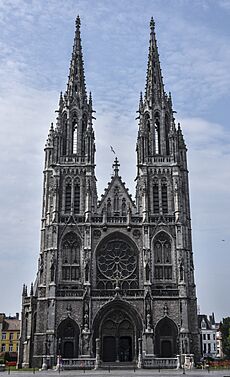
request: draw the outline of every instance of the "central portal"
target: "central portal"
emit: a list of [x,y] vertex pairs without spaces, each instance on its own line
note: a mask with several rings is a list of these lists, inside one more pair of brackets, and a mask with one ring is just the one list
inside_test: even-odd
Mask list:
[[134,334],[134,328],[132,323],[130,319],[126,313],[117,310],[113,310],[108,313],[104,319],[101,327],[102,339],[102,360],[105,362],[129,362],[133,360]]

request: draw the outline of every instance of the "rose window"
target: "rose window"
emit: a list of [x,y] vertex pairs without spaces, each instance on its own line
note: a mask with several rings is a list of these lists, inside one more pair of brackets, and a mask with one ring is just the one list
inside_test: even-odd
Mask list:
[[99,272],[100,280],[121,281],[136,280],[137,276],[137,256],[135,251],[132,245],[123,240],[111,240],[104,244],[99,251],[97,259],[97,265]]

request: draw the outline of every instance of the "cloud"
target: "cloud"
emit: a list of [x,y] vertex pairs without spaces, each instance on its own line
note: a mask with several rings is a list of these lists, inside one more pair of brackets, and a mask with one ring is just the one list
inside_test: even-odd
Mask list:
[[[171,89],[188,148],[195,257],[197,262],[197,274],[199,285],[199,298],[206,309],[215,306],[224,311],[227,304],[221,300],[218,290],[222,285],[216,273],[217,280],[210,281],[210,273],[215,273],[217,263],[217,255],[223,257],[223,281],[228,281],[227,271],[228,261],[227,245],[219,244],[228,223],[229,203],[229,154],[228,109],[223,109],[223,122],[213,121],[209,113],[229,95],[230,77],[229,73],[230,59],[228,29],[221,24],[215,29],[209,19],[213,8],[199,2],[137,1],[124,1],[115,3],[107,1],[49,1],[1,0],[0,5],[1,40],[0,45],[0,151],[2,180],[0,195],[2,215],[0,221],[2,232],[0,243],[2,262],[0,269],[1,280],[8,281],[7,272],[10,266],[12,275],[10,290],[13,301],[4,305],[14,308],[19,299],[20,286],[24,279],[33,280],[38,256],[42,185],[43,149],[50,122],[55,120],[54,110],[57,106],[59,91],[65,89],[74,31],[74,18],[79,12],[82,20],[82,36],[87,88],[93,91],[93,101],[97,119],[94,123],[96,136],[98,192],[102,193],[110,178],[114,156],[110,151],[110,144],[116,150],[120,163],[120,174],[133,194],[135,190],[136,160],[135,148],[137,132],[136,111],[138,107],[139,92],[144,89],[147,63],[149,31],[148,25],[151,15],[155,16],[157,36],[163,74],[167,88]],[[214,299],[207,294],[207,281],[211,285]],[[227,1],[218,1],[218,8],[227,7]]]

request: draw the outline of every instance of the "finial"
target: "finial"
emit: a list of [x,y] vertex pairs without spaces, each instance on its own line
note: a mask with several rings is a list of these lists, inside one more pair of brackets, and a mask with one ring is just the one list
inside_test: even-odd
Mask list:
[[80,16],[78,15],[75,22],[76,26],[76,28],[80,28],[81,23],[80,18]]
[[90,90],[89,97],[89,104],[92,108],[92,95]]
[[33,296],[33,282],[31,283],[30,296]]
[[64,105],[63,104],[63,97],[62,92],[60,92],[59,105],[60,106]]
[[153,17],[151,17],[150,24],[150,28],[152,33],[153,32],[155,28],[155,23]]
[[113,167],[114,169],[115,176],[118,176],[119,168],[120,165],[118,160],[117,157],[116,157],[114,161]]

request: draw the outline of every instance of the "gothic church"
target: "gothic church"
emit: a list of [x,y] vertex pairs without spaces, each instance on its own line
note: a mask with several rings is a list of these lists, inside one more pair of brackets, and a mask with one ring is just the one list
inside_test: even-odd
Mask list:
[[119,160],[115,158],[112,178],[102,197],[98,201],[95,171],[95,140],[93,124],[94,119],[91,94],[87,95],[85,80],[80,30],[80,18],[77,16],[74,43],[66,93],[60,95],[58,115],[55,127],[51,125],[45,147],[45,157],[41,233],[41,246],[36,279],[29,292],[24,284],[22,298],[22,324],[19,354],[19,367],[33,366],[45,369],[50,367],[77,368],[97,368],[114,363],[126,364],[131,363],[139,368],[175,368],[200,355],[197,319],[197,308],[192,247],[188,175],[186,155],[187,150],[180,126],[175,124],[171,95],[165,92],[161,71],[153,18],[150,23],[150,39],[145,93],[140,98],[138,115],[139,127],[136,146],[137,158],[136,199],[132,199],[119,173]]

